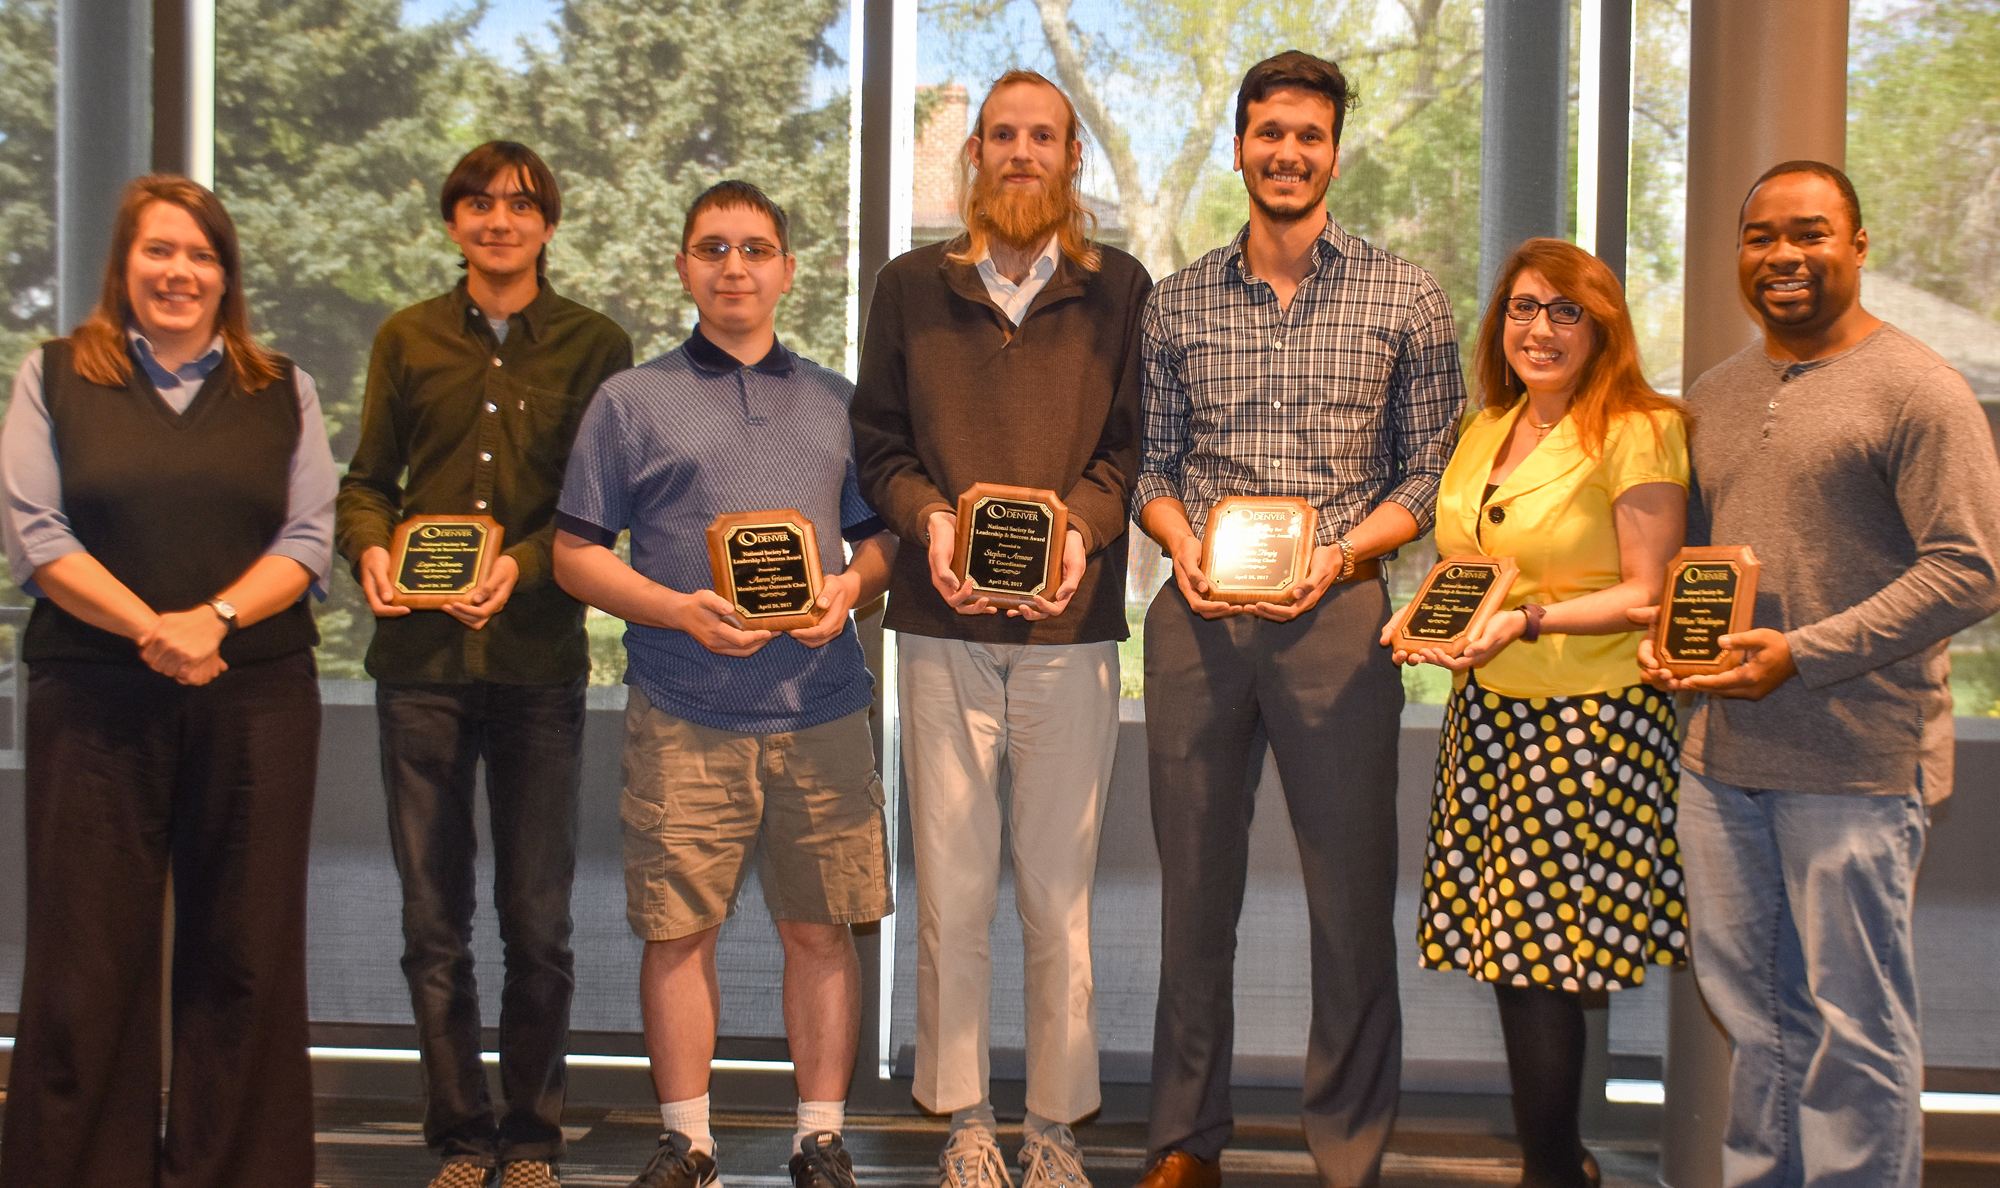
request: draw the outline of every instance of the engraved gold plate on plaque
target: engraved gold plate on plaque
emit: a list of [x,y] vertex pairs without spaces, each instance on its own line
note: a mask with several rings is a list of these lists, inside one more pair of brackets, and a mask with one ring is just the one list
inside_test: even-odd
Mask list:
[[1742,653],[1719,647],[1722,636],[1750,629],[1752,621],[1760,567],[1750,546],[1683,548],[1668,566],[1654,633],[1656,654],[1666,669],[1678,677],[1726,671],[1741,662]]
[[713,520],[706,531],[715,591],[733,606],[737,617],[750,629],[787,631],[816,625],[826,612],[817,603],[823,580],[814,525],[795,509],[724,513]]
[[417,515],[405,519],[396,529],[390,549],[391,604],[416,609],[435,609],[463,600],[486,579],[502,548],[504,529],[490,516]]
[[1412,653],[1429,647],[1455,657],[1463,651],[1472,637],[1499,609],[1519,572],[1514,558],[1458,555],[1441,559],[1428,574],[1391,641],[1393,649]]
[[1295,601],[1294,590],[1304,582],[1310,565],[1317,520],[1317,510],[1303,498],[1227,496],[1217,502],[1208,515],[1203,541],[1201,567],[1210,585],[1209,600],[1238,606],[1264,602],[1287,605]]
[[1032,605],[1037,595],[1051,599],[1062,581],[1062,564],[1068,513],[1066,505],[1053,491],[976,482],[959,497],[953,572],[995,606],[1004,609]]

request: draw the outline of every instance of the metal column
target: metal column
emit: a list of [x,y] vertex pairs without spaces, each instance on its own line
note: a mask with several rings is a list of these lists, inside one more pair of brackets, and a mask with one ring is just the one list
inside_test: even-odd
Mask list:
[[1846,0],[1801,4],[1784,0],[1692,0],[1691,19],[1684,341],[1684,388],[1709,367],[1749,343],[1757,333],[1736,292],[1735,261],[1738,211],[1750,185],[1767,167],[1789,159],[1809,158],[1844,165],[1848,11]]
[[1568,42],[1570,11],[1568,0],[1501,0],[1486,7],[1484,31],[1479,296],[1483,305],[1502,262],[1523,240],[1536,236],[1563,236],[1567,230]]
[[1577,195],[1577,243],[1599,256],[1622,281],[1626,272],[1632,43],[1632,0],[1583,0],[1580,58]]
[[[1758,334],[1738,295],[1735,266],[1738,216],[1749,187],[1764,170],[1784,160],[1805,158],[1844,164],[1848,10],[1845,0],[1802,5],[1788,0],[1692,0],[1691,19],[1683,380],[1684,391],[1707,369],[1755,340]],[[1671,976],[1661,1179],[1670,1188],[1715,1188],[1722,1183],[1721,1153],[1728,1089],[1728,1042],[1703,1005],[1693,975],[1681,970]]]
[[[878,273],[899,249],[894,231],[896,130],[909,125],[914,115],[906,96],[899,116],[898,60],[910,57],[914,48],[906,43],[915,24],[912,0],[854,0],[850,16],[856,36],[849,49],[858,65],[859,128],[854,268],[858,310],[856,350],[866,334],[866,321]],[[907,1106],[907,1090],[898,1091],[883,1073],[895,952],[896,916],[855,933],[862,972],[862,1020],[848,1101],[858,1110],[892,1111]],[[868,661],[877,678],[873,718],[878,761],[887,796],[886,814],[893,883],[900,825],[900,742],[895,698],[895,637],[882,629],[880,614],[863,615],[858,623]],[[903,203],[908,202],[906,169]],[[907,229],[899,248],[907,249]]]
[[152,63],[151,164],[154,171],[182,174],[206,186],[213,186],[214,158],[214,0],[152,0],[154,50]]
[[66,333],[91,311],[97,298],[117,204],[125,182],[148,171],[151,153],[152,27],[150,0],[59,0],[57,13],[56,200],[57,331]]

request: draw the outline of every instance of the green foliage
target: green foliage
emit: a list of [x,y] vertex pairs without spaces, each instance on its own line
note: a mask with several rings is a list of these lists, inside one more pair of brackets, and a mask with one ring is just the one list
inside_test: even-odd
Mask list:
[[40,341],[54,334],[54,50],[55,28],[53,0],[0,0],[0,299],[0,365],[8,382],[24,356]]
[[[1343,138],[1342,174],[1329,199],[1343,224],[1436,270],[1450,287],[1457,274],[1477,269],[1477,156],[1481,10],[1472,0],[1414,0],[1390,5],[1358,0],[926,0],[922,35],[942,39],[942,56],[971,79],[984,81],[1015,65],[1032,66],[1056,78],[1076,102],[1113,187],[1129,249],[1158,277],[1177,269],[1235,234],[1245,211],[1241,182],[1226,171],[1237,87],[1249,66],[1283,47],[1298,46],[1338,60],[1365,97],[1351,113]],[[1471,144],[1471,169],[1425,142],[1442,126]],[[1457,228],[1430,225],[1449,211]],[[1456,209],[1468,201],[1473,214],[1468,223]]]
[[[848,107],[845,94],[809,110],[808,87],[815,66],[838,63],[824,38],[840,9],[835,0],[577,0],[561,7],[550,47],[529,46],[517,71],[479,52],[469,41],[484,5],[430,24],[404,25],[401,0],[220,0],[217,23],[217,187],[242,229],[252,314],[262,334],[316,376],[337,458],[352,453],[372,336],[388,313],[451,287],[461,275],[458,256],[441,227],[436,195],[463,151],[500,136],[531,144],[548,160],[563,186],[564,218],[550,251],[550,280],[559,290],[614,317],[632,334],[641,359],[669,350],[695,320],[673,269],[683,211],[701,189],[727,175],[763,185],[790,213],[799,280],[780,311],[780,334],[804,353],[838,368],[846,359],[849,280],[847,269]],[[341,573],[321,614],[323,673],[356,677],[373,623],[352,579]],[[593,623],[593,651],[612,680],[623,669],[616,622]]]
[[1634,59],[1629,168],[1626,292],[1647,374],[1658,386],[1677,391],[1681,386],[1683,262],[1689,17],[1687,0],[1639,0],[1634,6]]
[[265,339],[294,358],[317,380],[337,458],[351,454],[373,332],[389,311],[454,284],[456,255],[440,230],[434,196],[450,164],[475,141],[465,116],[479,104],[475,85],[484,76],[465,41],[478,12],[411,29],[401,26],[401,0],[219,0],[217,15],[216,188],[240,228],[253,323]]
[[631,332],[641,359],[666,350],[686,335],[694,319],[673,267],[684,211],[700,191],[724,177],[740,177],[764,188],[788,213],[798,269],[796,286],[779,311],[779,335],[827,366],[841,367],[847,344],[848,101],[844,93],[818,109],[806,108],[812,69],[839,61],[824,38],[841,7],[836,0],[573,0],[562,7],[554,49],[529,48],[524,72],[505,78],[509,127],[521,138],[543,147],[565,186],[566,211],[551,274],[575,298],[605,311]]
[[1410,6],[1411,24],[1395,38],[1357,48],[1342,63],[1363,91],[1363,103],[1351,114],[1340,176],[1329,192],[1329,208],[1344,228],[1433,272],[1452,300],[1463,356],[1469,359],[1477,328],[1478,293],[1483,17],[1477,4],[1432,2]]
[[2000,3],[1995,0],[1934,0],[1877,20],[1858,22],[1854,62],[1849,74],[1848,169],[1862,197],[1865,221],[1871,230],[1871,267],[1990,317],[2000,318]]

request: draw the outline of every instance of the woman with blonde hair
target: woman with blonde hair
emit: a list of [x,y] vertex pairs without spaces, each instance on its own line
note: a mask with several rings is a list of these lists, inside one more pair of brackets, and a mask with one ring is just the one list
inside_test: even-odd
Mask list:
[[1636,657],[1641,635],[1625,612],[1655,603],[1667,564],[1684,540],[1688,414],[1646,384],[1621,286],[1603,262],[1564,241],[1542,238],[1525,242],[1504,264],[1481,325],[1475,368],[1484,406],[1467,418],[1440,487],[1435,530],[1439,553],[1514,557],[1521,570],[1502,609],[1456,658],[1433,648],[1394,655],[1399,663],[1437,663],[1456,674],[1442,732],[1419,921],[1420,965],[1461,970],[1494,986],[1505,1037],[1526,1188],[1566,1188],[1598,1182],[1577,1130],[1585,1036],[1580,994],[1640,985],[1649,965],[1684,961],[1686,918],[1673,822],[1677,773],[1672,702],[1641,682]]
[[[26,957],[0,1159],[0,1186],[45,1188],[170,1184],[182,1188],[312,1184],[314,1137],[307,1041],[304,937],[307,859],[320,720],[313,650],[318,634],[304,595],[330,570],[335,474],[312,380],[250,336],[235,227],[214,193],[184,178],[154,174],[129,184],[118,211],[98,307],[69,337],[44,344],[19,369],[0,442],[1,526],[14,579],[37,600],[19,648],[29,672],[26,718]],[[170,1101],[161,1131],[161,922],[170,871],[174,898]]]

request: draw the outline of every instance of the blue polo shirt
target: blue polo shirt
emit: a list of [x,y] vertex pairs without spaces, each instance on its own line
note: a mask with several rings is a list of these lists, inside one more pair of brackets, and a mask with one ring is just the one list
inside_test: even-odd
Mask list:
[[[862,540],[886,528],[859,495],[847,409],[855,387],[845,378],[775,344],[762,360],[746,367],[697,330],[680,348],[605,380],[588,409],[571,452],[557,515],[558,528],[607,547],[629,527],[632,568],[655,583],[683,593],[713,586],[705,529],[719,513],[794,507],[814,523],[824,575],[840,574],[847,564],[840,540]],[[637,686],[657,709],[703,726],[746,733],[779,733],[809,728],[868,707],[874,683],[851,620],[838,638],[815,650],[781,633],[747,659],[716,655],[682,631],[630,624],[623,639],[628,653],[627,684]]]

